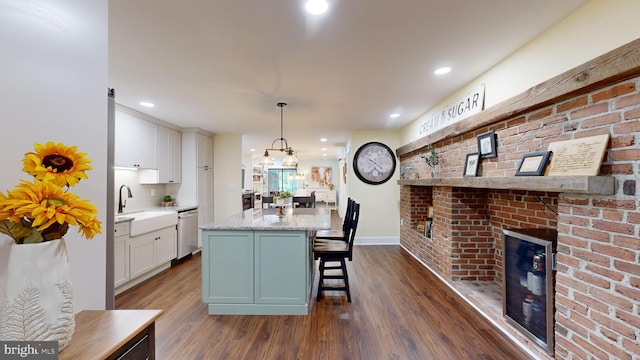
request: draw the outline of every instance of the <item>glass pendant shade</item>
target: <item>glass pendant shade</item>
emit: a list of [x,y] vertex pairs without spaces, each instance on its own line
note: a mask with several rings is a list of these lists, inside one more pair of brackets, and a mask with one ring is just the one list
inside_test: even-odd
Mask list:
[[288,151],[287,149],[287,154],[284,158],[282,164],[284,166],[296,166],[298,162],[297,158],[296,157],[293,152],[293,150],[289,149]]
[[267,150],[265,150],[264,156],[261,162],[260,163],[261,165],[266,166],[273,165],[273,161]]

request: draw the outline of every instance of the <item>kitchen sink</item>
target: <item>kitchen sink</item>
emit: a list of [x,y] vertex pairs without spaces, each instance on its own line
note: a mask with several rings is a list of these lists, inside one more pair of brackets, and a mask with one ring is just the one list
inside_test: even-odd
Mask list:
[[127,214],[127,216],[133,218],[130,224],[130,236],[135,236],[176,225],[178,219],[177,212],[167,211],[145,211],[139,213]]
[[115,220],[116,223],[122,222],[134,220],[132,216],[122,215],[120,216],[116,216],[114,220]]

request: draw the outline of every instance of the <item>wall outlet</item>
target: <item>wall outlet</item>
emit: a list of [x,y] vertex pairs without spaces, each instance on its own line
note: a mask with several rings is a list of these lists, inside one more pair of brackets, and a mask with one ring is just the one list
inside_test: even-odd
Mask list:
[[150,192],[150,196],[152,197],[156,196],[156,191],[155,189],[151,189]]
[[400,225],[403,226],[403,220],[401,217],[400,221]]

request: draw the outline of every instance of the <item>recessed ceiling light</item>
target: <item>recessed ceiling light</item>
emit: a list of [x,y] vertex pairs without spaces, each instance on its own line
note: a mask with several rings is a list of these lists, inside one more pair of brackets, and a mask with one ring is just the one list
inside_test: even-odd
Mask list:
[[321,138],[320,140],[321,142],[325,142],[328,140],[325,138]]
[[248,151],[253,152],[257,151],[256,150],[255,148],[252,148]]
[[317,15],[325,13],[328,9],[328,3],[324,0],[309,0],[305,3],[305,7],[306,11],[310,13],[310,14]]
[[392,113],[394,114],[390,114],[389,117],[392,118],[397,118],[401,115],[398,113]]
[[446,67],[441,67],[435,70],[434,73],[434,74],[439,75],[443,75],[448,73],[452,70],[451,67],[444,66]]
[[323,148],[325,147],[321,148],[321,151],[327,151],[327,148]]
[[153,103],[149,102],[144,102],[145,101],[138,103],[142,106],[151,108],[155,106]]

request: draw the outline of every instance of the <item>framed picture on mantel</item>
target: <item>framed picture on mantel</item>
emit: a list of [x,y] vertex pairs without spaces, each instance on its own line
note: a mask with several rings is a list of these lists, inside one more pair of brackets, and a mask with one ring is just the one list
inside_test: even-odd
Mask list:
[[524,155],[514,176],[539,176],[543,175],[546,166],[549,158],[551,154],[551,151],[547,151],[543,152],[538,152]]
[[490,131],[486,133],[478,136],[477,139],[478,152],[481,159],[486,158],[490,158],[497,157],[496,141],[496,137],[494,131]]
[[463,174],[464,177],[473,177],[477,176],[478,170],[479,158],[479,154],[477,153],[470,153],[466,155],[466,159]]

